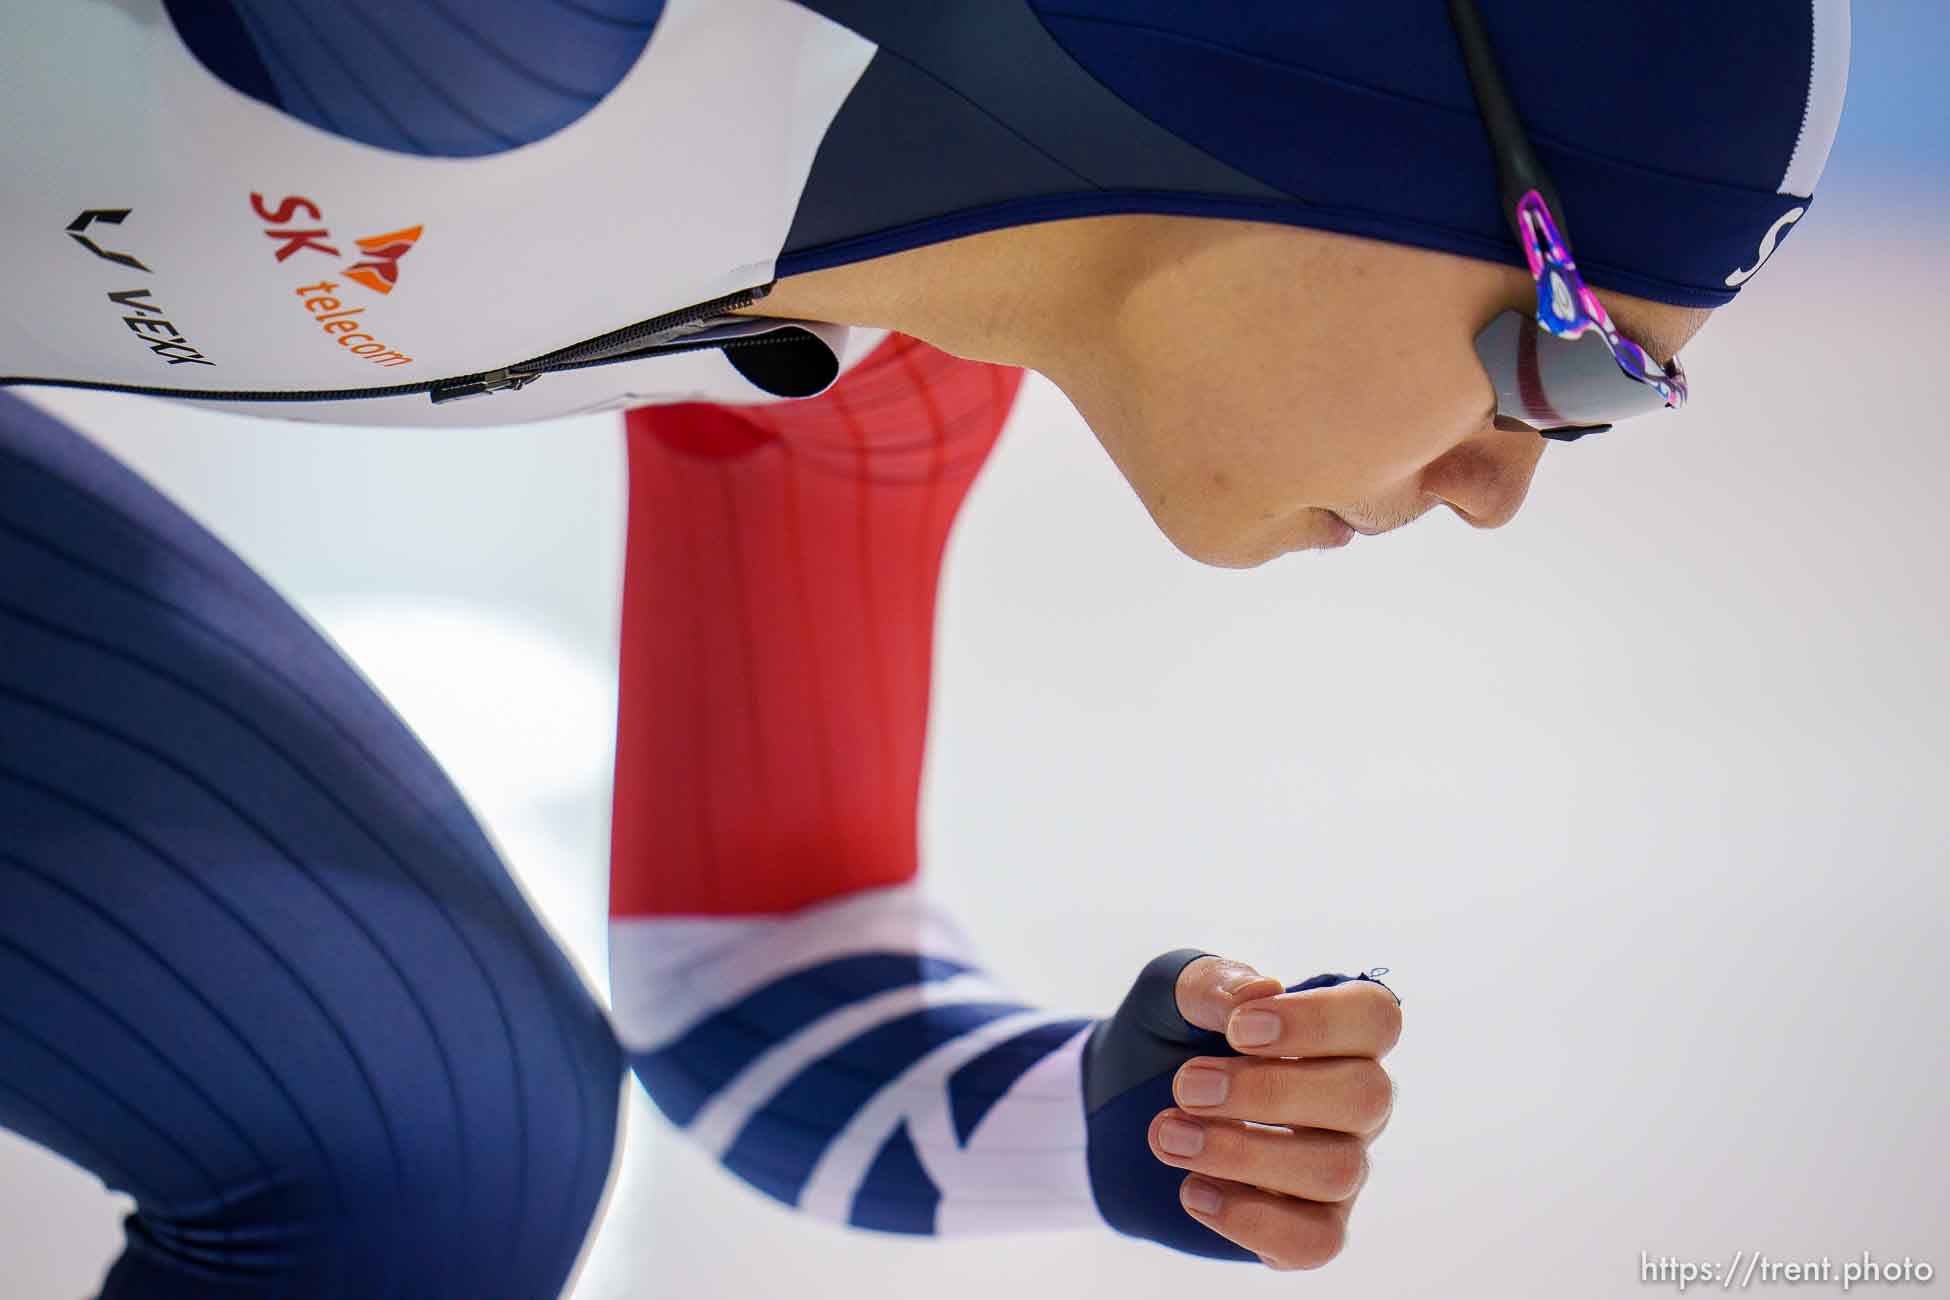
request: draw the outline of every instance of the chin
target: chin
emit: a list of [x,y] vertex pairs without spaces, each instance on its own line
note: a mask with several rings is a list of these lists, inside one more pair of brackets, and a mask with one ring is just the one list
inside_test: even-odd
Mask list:
[[1269,552],[1210,552],[1199,554],[1186,553],[1199,562],[1210,567],[1235,570],[1256,568],[1287,552],[1283,549]]
[[1153,516],[1160,529],[1178,550],[1192,560],[1210,567],[1229,569],[1248,569],[1258,567],[1293,550],[1306,549],[1318,543],[1294,539],[1290,524],[1276,534],[1260,532],[1235,532],[1209,528],[1189,529],[1169,524]]
[[1334,550],[1346,546],[1356,534],[1346,523],[1330,511],[1309,508],[1296,515],[1276,521],[1273,526],[1247,531],[1208,530],[1195,534],[1160,524],[1160,528],[1179,550],[1191,558],[1207,566],[1230,569],[1251,569],[1293,552]]

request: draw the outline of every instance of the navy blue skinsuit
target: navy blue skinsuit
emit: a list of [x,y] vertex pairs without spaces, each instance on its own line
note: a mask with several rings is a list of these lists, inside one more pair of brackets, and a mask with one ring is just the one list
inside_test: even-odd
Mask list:
[[0,1122],[91,1170],[139,1203],[104,1296],[163,1300],[285,1296],[553,1297],[572,1265],[611,1168],[623,1064],[608,1025],[435,762],[359,676],[281,597],[191,519],[103,451],[16,397],[0,397]]
[[[81,436],[16,398],[0,393],[0,1121],[136,1197],[126,1250],[101,1292],[114,1299],[553,1297],[572,1268],[610,1170],[623,1061],[605,1019],[434,762],[363,681],[281,598],[180,510]],[[865,35],[879,50],[823,142],[777,268],[786,275],[998,226],[1100,212],[1147,211],[1284,221],[1514,262],[1468,84],[1439,5],[1168,3],[1164,0],[823,0],[805,5]],[[1590,283],[1684,305],[1720,306],[1788,206],[1811,76],[1807,6],[1641,4],[1624,24],[1606,7],[1482,0],[1488,26],[1540,153],[1567,200]],[[185,45],[231,87],[323,129],[400,153],[461,159],[520,147],[574,122],[622,78],[657,28],[662,0],[397,0],[379,24],[349,0],[167,5]]]

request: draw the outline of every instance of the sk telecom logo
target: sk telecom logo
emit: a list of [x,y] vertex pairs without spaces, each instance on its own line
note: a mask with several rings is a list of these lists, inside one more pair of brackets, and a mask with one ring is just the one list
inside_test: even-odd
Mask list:
[[[301,196],[285,196],[275,209],[269,208],[262,194],[252,193],[250,202],[257,215],[272,227],[263,233],[279,243],[274,255],[280,264],[300,252],[316,252],[335,259],[342,255],[338,247],[326,241],[333,237],[323,223],[322,212],[315,203]],[[389,294],[399,281],[399,260],[415,246],[423,231],[423,226],[419,225],[354,241],[365,257],[340,272],[347,278],[381,295]],[[301,229],[293,221],[300,214],[317,226]]]

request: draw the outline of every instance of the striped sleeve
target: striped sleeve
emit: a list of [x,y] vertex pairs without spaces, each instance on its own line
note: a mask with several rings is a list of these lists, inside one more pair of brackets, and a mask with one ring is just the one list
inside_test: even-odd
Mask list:
[[640,1080],[666,1117],[738,1177],[787,1206],[855,1227],[913,1234],[947,1234],[1103,1225],[1089,1186],[1081,1058],[1093,1020],[1035,1009],[1014,997],[979,969],[957,928],[908,884],[864,891],[788,914],[617,918],[611,932],[617,1028]]

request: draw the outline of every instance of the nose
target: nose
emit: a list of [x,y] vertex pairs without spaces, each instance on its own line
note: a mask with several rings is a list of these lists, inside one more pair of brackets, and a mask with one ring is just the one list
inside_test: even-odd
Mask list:
[[1514,425],[1484,430],[1448,451],[1424,469],[1420,490],[1443,501],[1474,528],[1500,528],[1516,515],[1527,495],[1537,465],[1548,443],[1534,430]]

